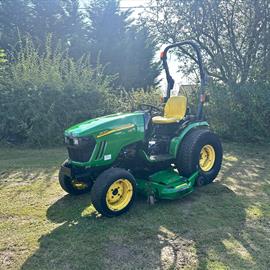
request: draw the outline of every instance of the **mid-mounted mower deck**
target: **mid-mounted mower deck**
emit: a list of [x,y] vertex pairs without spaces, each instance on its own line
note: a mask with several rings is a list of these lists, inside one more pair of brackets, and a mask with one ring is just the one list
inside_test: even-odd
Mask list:
[[[161,56],[168,84],[163,115],[161,109],[148,104],[141,104],[138,111],[130,113],[120,113],[89,120],[74,126],[65,131],[65,140],[68,150],[69,158],[61,167],[59,174],[59,181],[62,188],[67,192],[74,195],[82,194],[91,191],[92,202],[97,211],[103,215],[110,217],[119,215],[127,211],[133,203],[137,192],[148,197],[151,203],[158,199],[176,199],[184,196],[192,192],[195,186],[205,185],[212,182],[219,172],[222,161],[222,148],[219,138],[210,130],[203,114],[203,105],[205,101],[206,74],[202,64],[201,54],[198,45],[192,41],[184,41],[166,47]],[[201,82],[199,93],[199,102],[196,114],[192,114],[187,107],[187,98],[183,96],[169,97],[175,81],[171,77],[167,63],[167,53],[170,48],[190,45],[195,51],[200,72]]]
[[149,198],[151,195],[155,199],[168,199],[170,200],[179,198],[192,192],[199,174],[198,171],[194,173],[188,178],[186,178],[180,175],[179,174],[176,169],[170,168],[170,169],[159,171],[155,173],[144,179],[136,178],[137,186],[137,192]]

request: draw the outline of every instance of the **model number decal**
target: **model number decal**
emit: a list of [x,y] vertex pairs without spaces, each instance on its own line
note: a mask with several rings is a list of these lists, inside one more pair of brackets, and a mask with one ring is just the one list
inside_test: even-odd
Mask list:
[[105,162],[107,160],[111,160],[112,157],[110,153],[109,155],[105,155],[104,158]]

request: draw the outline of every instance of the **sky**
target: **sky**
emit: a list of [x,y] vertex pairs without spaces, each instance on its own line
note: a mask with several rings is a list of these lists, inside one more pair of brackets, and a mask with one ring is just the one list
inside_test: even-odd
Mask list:
[[142,6],[147,4],[147,1],[145,0],[121,0],[120,2],[120,6],[124,7],[127,6],[127,7],[134,6],[139,6],[143,5]]

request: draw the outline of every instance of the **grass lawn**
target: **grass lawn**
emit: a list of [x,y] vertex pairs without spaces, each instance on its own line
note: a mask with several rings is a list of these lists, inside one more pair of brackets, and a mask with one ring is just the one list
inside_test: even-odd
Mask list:
[[66,155],[64,149],[32,150],[0,149],[0,269],[108,269],[266,269],[270,269],[270,146],[224,144],[225,154],[222,172],[213,184],[198,189],[188,197],[175,201],[161,201],[150,207],[143,198],[138,198],[133,208],[126,214],[117,218],[108,218],[98,217],[91,203],[89,194],[78,197],[73,197],[65,194],[58,185],[57,175],[59,165]]

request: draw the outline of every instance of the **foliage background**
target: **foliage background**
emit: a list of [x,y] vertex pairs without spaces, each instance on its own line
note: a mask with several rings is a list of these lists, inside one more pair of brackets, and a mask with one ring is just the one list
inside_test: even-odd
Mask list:
[[[140,103],[159,104],[161,90],[156,85],[156,79],[160,72],[160,66],[154,62],[157,45],[169,43],[185,39],[194,39],[200,44],[207,72],[213,77],[208,89],[210,101],[205,107],[207,119],[215,131],[224,138],[233,141],[269,141],[270,121],[270,3],[266,0],[252,1],[217,0],[213,1],[201,0],[171,0],[151,0],[153,7],[137,20],[131,19],[131,10],[120,11],[118,0],[89,0],[84,13],[80,9],[78,0],[39,1],[35,0],[0,0],[0,49],[0,74],[0,139],[2,143],[28,144],[42,146],[62,143],[63,130],[71,125],[90,118],[116,112],[133,110]],[[180,64],[179,68],[188,75],[196,70],[196,65],[176,51]],[[189,94],[189,104],[194,114],[197,102],[197,91]],[[193,54],[188,49],[184,51],[192,58]]]
[[213,129],[225,139],[229,141],[260,142],[264,141],[269,142],[270,120],[270,84],[261,82],[262,83],[250,84],[246,84],[238,89],[240,95],[235,95],[235,92],[230,87],[222,85],[216,84],[209,87],[210,101],[205,107],[207,117]]
[[128,92],[120,88],[113,88],[112,85],[117,76],[107,75],[104,74],[104,68],[99,64],[95,69],[91,66],[89,57],[84,57],[76,61],[65,52],[62,52],[60,45],[54,50],[51,49],[51,38],[48,37],[44,54],[40,55],[37,49],[29,37],[22,41],[22,47],[19,51],[15,53],[12,59],[9,63],[2,63],[2,68],[0,72],[0,132],[2,140],[17,144],[22,143],[41,146],[58,144],[63,142],[63,130],[73,124],[92,118],[121,111],[127,111],[135,108],[138,103],[143,102],[157,102],[159,99],[158,91],[150,91],[151,95],[143,90],[130,91]]
[[[270,6],[269,0],[250,0],[246,1],[224,0],[150,0],[151,9],[147,9],[143,19],[153,34],[163,43],[173,43],[180,40],[192,39],[198,43],[201,49],[206,69],[212,80],[209,86],[210,102],[205,108],[207,117],[212,127],[224,138],[234,141],[269,141],[270,123],[269,119],[270,113]],[[180,63],[179,67],[187,76],[196,71],[197,65],[191,59],[196,60],[192,51],[187,48],[175,51]],[[196,98],[192,92],[191,97],[192,108],[196,103]],[[186,58],[183,52],[188,55]]]

